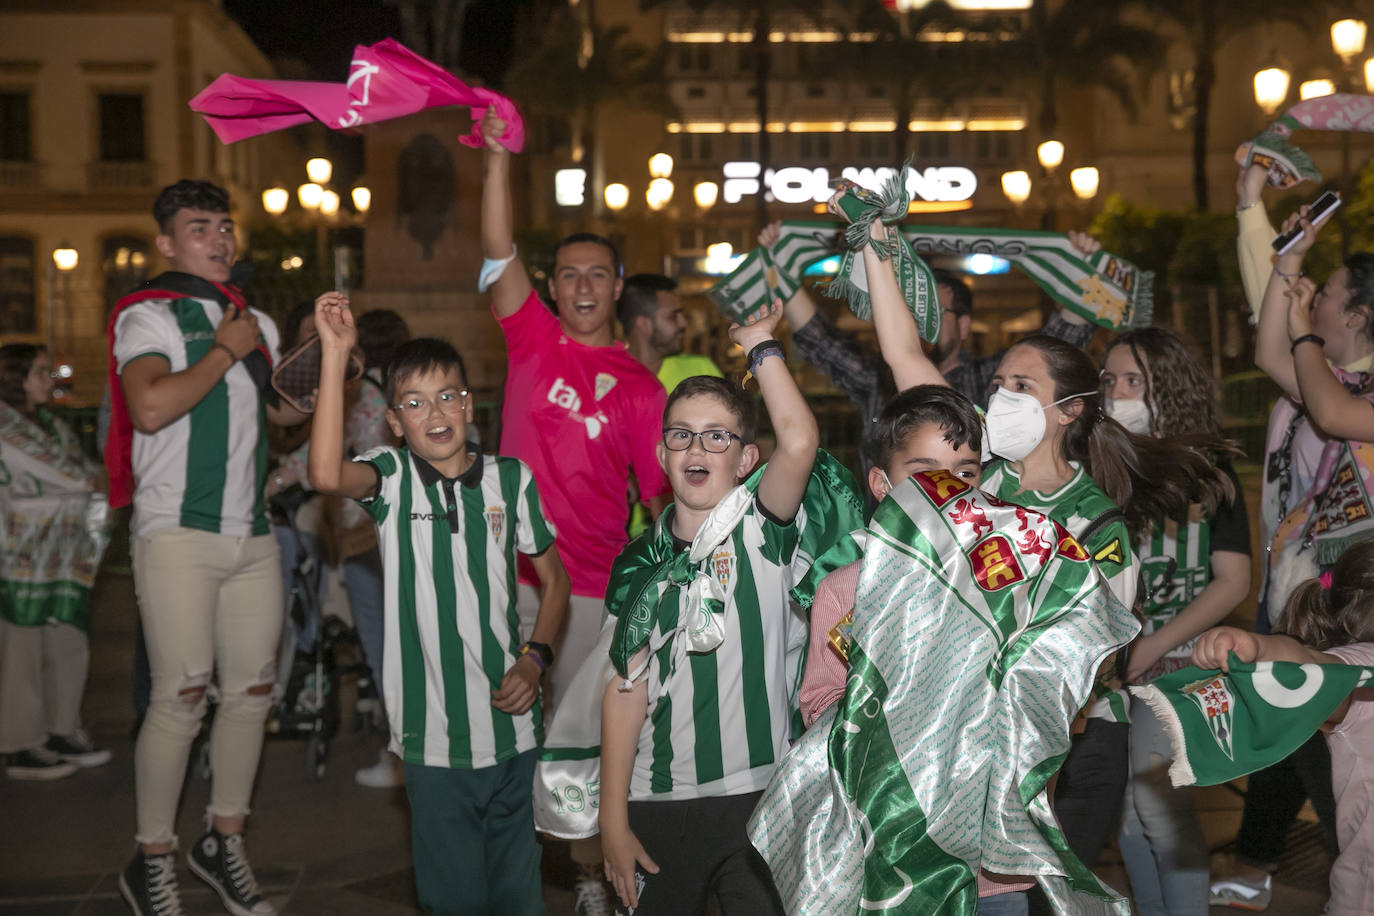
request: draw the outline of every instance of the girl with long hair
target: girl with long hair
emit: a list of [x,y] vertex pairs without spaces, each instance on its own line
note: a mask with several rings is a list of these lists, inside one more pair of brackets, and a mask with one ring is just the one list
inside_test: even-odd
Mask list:
[[[1294,590],[1277,622],[1275,635],[1261,635],[1236,628],[1218,627],[1199,637],[1192,661],[1202,667],[1227,669],[1230,652],[1245,662],[1269,661],[1374,666],[1374,542],[1364,541],[1347,548],[1327,573],[1304,583]],[[1353,692],[1320,728],[1330,749],[1332,782],[1335,788],[1336,826],[1339,851],[1330,871],[1330,896],[1325,912],[1337,916],[1363,916],[1374,911],[1374,884],[1367,865],[1374,856],[1374,820],[1369,817],[1369,803],[1374,793],[1374,690],[1362,687]]]
[[[1207,513],[1196,502],[1178,514],[1158,516],[1135,540],[1142,564],[1140,606],[1144,619],[1142,634],[1130,648],[1125,680],[1138,684],[1190,664],[1194,638],[1223,619],[1249,593],[1250,537],[1245,504],[1229,462],[1217,412],[1215,386],[1180,338],[1171,330],[1152,327],[1125,332],[1113,340],[1105,356],[1102,385],[1107,414],[1134,434],[1159,438],[1186,438],[1216,443],[1220,465],[1236,494]],[[1206,916],[1209,903],[1209,849],[1194,810],[1191,788],[1173,788],[1166,774],[1172,751],[1167,733],[1145,702],[1133,698],[1130,709],[1129,763],[1130,769],[1118,842],[1131,881],[1134,903],[1141,916]]]
[[[1084,547],[1118,600],[1129,609],[1135,607],[1139,565],[1133,540],[1157,518],[1174,515],[1196,501],[1209,513],[1233,490],[1228,479],[1214,467],[1197,439],[1165,440],[1135,435],[1105,414],[1097,367],[1081,350],[1055,338],[1034,334],[1011,346],[995,373],[986,417],[988,450],[996,457],[985,466],[981,489],[1001,499],[1040,511],[1062,524]],[[1117,824],[1126,781],[1128,729],[1125,692],[1113,661],[1104,665],[1082,733],[1076,735],[1055,787],[1054,808],[1070,850],[1091,869]],[[900,391],[918,384],[947,384],[926,355],[891,268],[870,245],[862,249],[879,346]],[[871,238],[881,243],[890,230],[874,219]],[[837,196],[831,200],[831,210],[842,217]]]
[[0,595],[0,754],[11,779],[53,779],[110,761],[110,751],[96,747],[81,725],[80,710],[89,664],[88,629],[90,589],[108,539],[104,523],[106,505],[98,466],[84,455],[74,433],[48,410],[54,388],[53,363],[44,348],[27,343],[0,346],[0,455],[3,459],[0,487]]

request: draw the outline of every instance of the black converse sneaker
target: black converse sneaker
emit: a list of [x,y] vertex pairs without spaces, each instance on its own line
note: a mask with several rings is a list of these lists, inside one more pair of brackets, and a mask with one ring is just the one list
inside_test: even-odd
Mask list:
[[260,892],[245,854],[242,833],[223,835],[213,827],[191,847],[187,859],[189,869],[215,889],[226,909],[235,916],[276,916],[276,911]]
[[175,861],[173,853],[153,855],[146,854],[140,848],[133,859],[120,874],[118,884],[121,893],[137,916],[186,916],[179,897],[179,888],[175,870]]

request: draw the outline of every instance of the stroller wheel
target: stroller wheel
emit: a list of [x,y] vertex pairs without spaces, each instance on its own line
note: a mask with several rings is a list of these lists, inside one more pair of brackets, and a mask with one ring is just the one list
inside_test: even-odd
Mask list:
[[325,778],[326,770],[326,763],[329,747],[329,740],[317,732],[311,736],[308,742],[306,754],[306,771],[307,779],[313,781],[321,781]]

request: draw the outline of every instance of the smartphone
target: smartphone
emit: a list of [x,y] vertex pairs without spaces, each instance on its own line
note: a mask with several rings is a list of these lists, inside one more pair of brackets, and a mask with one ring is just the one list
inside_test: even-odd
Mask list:
[[[1342,202],[1339,195],[1332,191],[1326,191],[1310,205],[1306,218],[1313,227],[1318,227],[1328,220]],[[1286,254],[1301,236],[1303,231],[1301,225],[1296,225],[1289,231],[1278,235],[1272,242],[1272,246],[1277,254]]]

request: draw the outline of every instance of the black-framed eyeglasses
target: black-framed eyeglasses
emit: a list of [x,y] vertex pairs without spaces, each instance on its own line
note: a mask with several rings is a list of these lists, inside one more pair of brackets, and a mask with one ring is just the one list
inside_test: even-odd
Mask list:
[[744,441],[740,436],[724,429],[709,429],[697,432],[681,427],[664,428],[662,435],[663,444],[669,451],[685,451],[690,448],[694,439],[699,440],[703,449],[711,453],[722,453],[728,450],[733,440]]

